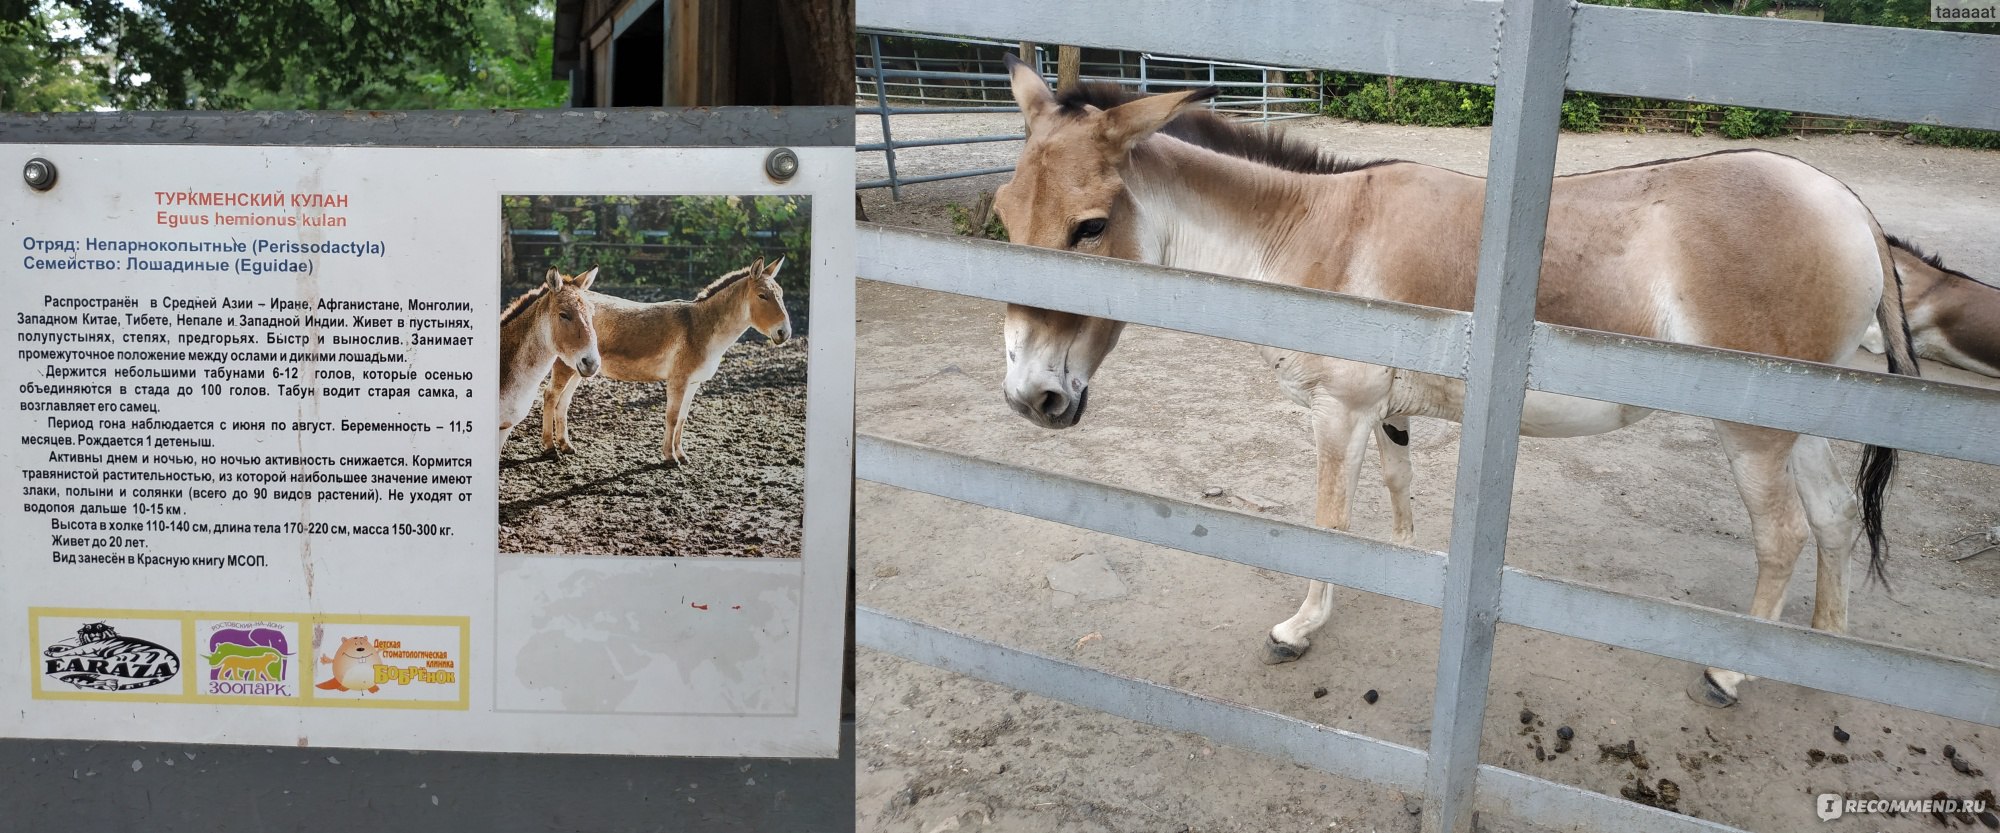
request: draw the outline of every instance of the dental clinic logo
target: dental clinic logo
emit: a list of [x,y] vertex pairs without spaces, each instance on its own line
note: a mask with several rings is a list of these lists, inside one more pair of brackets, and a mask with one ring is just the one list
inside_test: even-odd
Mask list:
[[44,675],[80,689],[108,692],[133,690],[158,685],[174,678],[180,669],[180,659],[174,651],[147,640],[121,635],[110,625],[100,622],[83,625],[74,637],[48,646],[44,652]]

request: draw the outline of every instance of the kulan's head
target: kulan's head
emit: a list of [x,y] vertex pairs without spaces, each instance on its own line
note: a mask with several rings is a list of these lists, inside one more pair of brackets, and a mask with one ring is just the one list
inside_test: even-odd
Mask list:
[[587,293],[599,270],[595,267],[576,275],[565,275],[551,267],[546,276],[550,309],[547,324],[557,357],[584,377],[594,376],[600,371],[601,361],[593,317],[593,307]]
[[[1025,117],[1027,138],[1012,179],[996,191],[994,206],[1012,243],[1131,260],[1147,261],[1133,201],[1122,176],[1134,147],[1189,108],[1215,95],[1213,88],[1139,98],[1105,109],[1086,104],[1064,105],[1052,94],[1040,73],[1010,56],[1007,61],[1013,95]],[[1093,373],[1118,342],[1123,322],[1019,305],[1008,305],[1003,332],[1007,363],[1003,394],[1011,409],[1044,428],[1067,428],[1083,417]]]
[[776,277],[784,264],[783,257],[767,266],[761,257],[751,266],[751,274],[744,279],[750,283],[755,295],[749,300],[751,325],[774,344],[783,344],[792,337],[792,327],[784,301],[784,292]]

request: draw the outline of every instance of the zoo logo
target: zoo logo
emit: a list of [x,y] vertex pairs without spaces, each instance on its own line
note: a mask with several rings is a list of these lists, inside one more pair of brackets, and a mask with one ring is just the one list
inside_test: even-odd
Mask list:
[[219,627],[210,634],[205,659],[208,666],[206,693],[218,695],[292,696],[290,687],[285,684],[290,656],[289,640],[282,627],[263,624],[252,624],[233,627]]
[[109,692],[131,690],[158,685],[174,678],[180,669],[180,660],[176,653],[166,647],[141,639],[119,635],[110,625],[101,622],[82,626],[74,638],[55,643],[45,649],[45,675],[78,688]]

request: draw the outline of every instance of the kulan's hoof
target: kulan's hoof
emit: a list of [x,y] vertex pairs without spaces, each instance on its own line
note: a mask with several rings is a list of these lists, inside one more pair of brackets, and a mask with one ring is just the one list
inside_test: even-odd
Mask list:
[[1692,700],[1700,704],[1716,708],[1725,708],[1737,705],[1740,697],[1729,694],[1710,676],[1709,672],[1705,671],[1688,689],[1687,694]]
[[1260,654],[1263,663],[1267,665],[1276,665],[1295,661],[1301,658],[1309,647],[1296,647],[1282,643],[1267,634],[1267,640],[1264,651]]

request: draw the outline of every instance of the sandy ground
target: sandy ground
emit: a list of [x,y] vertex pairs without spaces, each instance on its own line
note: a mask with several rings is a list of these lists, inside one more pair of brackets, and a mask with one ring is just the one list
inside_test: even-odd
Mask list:
[[670,466],[660,457],[665,428],[665,384],[587,380],[575,395],[570,412],[571,437],[579,452],[561,457],[542,451],[540,406],[515,429],[501,457],[499,549],[503,552],[758,557],[799,557],[802,532],[806,342],[801,337],[779,347],[755,340],[732,345],[717,372],[695,398],[682,441],[691,462],[683,467]]
[[[866,483],[859,488],[859,602],[982,637],[1421,748],[1427,744],[1439,623],[1435,610],[1354,591],[1338,591],[1336,615],[1301,662],[1268,668],[1255,659],[1267,629],[1297,609],[1303,580]],[[1695,705],[1681,693],[1700,669],[1681,662],[1504,625],[1499,635],[1482,760],[1608,794],[1673,781],[1681,811],[1756,831],[1939,830],[1932,818],[1815,819],[1811,799],[1822,791],[1904,797],[1975,794],[2000,778],[2000,731],[1769,681],[1747,683],[1743,705],[1723,712]],[[859,826],[878,831],[1416,831],[1419,821],[1399,793],[865,652],[859,657]],[[1257,512],[1235,496],[1256,495],[1271,517],[1309,523],[1313,464],[1305,421],[1244,344],[1134,327],[1094,382],[1090,418],[1066,432],[1039,430],[1002,405],[999,304],[864,282],[861,292],[857,405],[859,430],[1190,500],[1223,488],[1217,505]],[[1660,413],[1616,434],[1573,440],[1523,440],[1509,548],[1511,565],[1612,589],[1742,611],[1755,573],[1747,519],[1706,420]],[[1857,636],[2000,663],[2000,555],[1948,564],[1939,549],[1964,533],[2000,523],[2000,469],[1909,453],[1889,499],[1892,593],[1856,586],[1851,625]],[[1559,167],[1569,172],[1752,145],[1798,155],[1851,184],[1892,232],[1919,240],[1971,275],[2000,276],[2000,153],[1930,148],[1872,136],[1738,142],[1673,135],[1564,135]],[[1486,130],[1406,128],[1311,120],[1291,129],[1354,157],[1400,157],[1480,173],[1488,143]],[[1413,430],[1420,546],[1446,548],[1459,426],[1419,419]],[[864,194],[872,221],[947,230],[946,203],[969,204],[1004,176],[913,186],[894,204],[885,189]],[[898,160],[908,174],[1012,163],[1018,144],[911,150]],[[1014,116],[899,118],[897,136],[1014,132]],[[1389,515],[1371,454],[1355,516],[1356,532],[1386,538]],[[1813,563],[1801,558],[1783,618],[1808,623]],[[1940,755],[1947,743],[1983,774],[1958,775]],[[1993,380],[1927,365],[1932,377],[1999,387]],[[1600,753],[1630,741],[1648,765]],[[880,177],[880,154],[862,154],[860,178]],[[1554,754],[1555,729],[1574,729],[1572,750]],[[1515,820],[1483,818],[1484,830],[1520,830]],[[1846,471],[1854,469],[1855,446],[1835,443]],[[875,121],[862,118],[862,142],[874,139]]]

